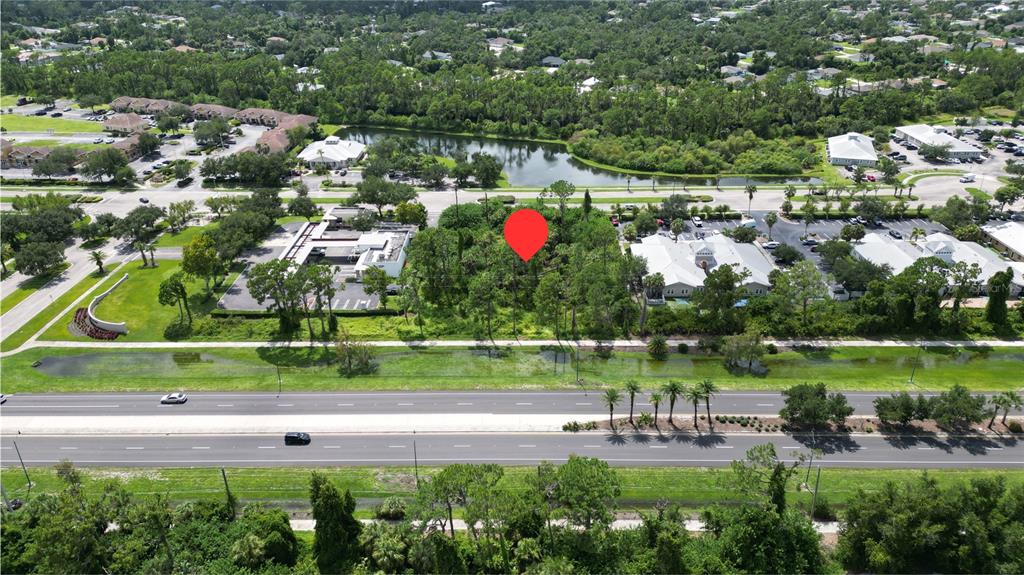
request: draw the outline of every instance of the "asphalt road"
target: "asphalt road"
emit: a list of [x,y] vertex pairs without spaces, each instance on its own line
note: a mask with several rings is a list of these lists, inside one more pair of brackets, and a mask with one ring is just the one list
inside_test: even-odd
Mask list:
[[[72,416],[215,415],[367,414],[495,413],[500,414],[588,414],[608,412],[600,392],[444,392],[286,393],[279,396],[272,393],[188,393],[188,403],[177,405],[160,405],[161,394],[150,393],[12,394],[0,410],[6,416]],[[719,393],[711,402],[711,412],[734,415],[777,415],[784,403],[781,394],[772,392]],[[857,415],[874,415],[873,400],[880,394],[866,393],[846,393],[847,399]],[[645,393],[636,398],[636,411],[653,411]],[[692,406],[681,399],[676,402],[675,414],[683,416],[692,411]],[[628,395],[615,411],[628,410]],[[663,415],[668,413],[668,404],[666,399],[659,409]],[[704,413],[705,408],[702,402],[699,410]]]
[[952,467],[997,468],[1024,468],[1024,444],[1010,439],[942,437],[908,438],[871,435],[822,437],[751,434],[715,435],[631,433],[617,434],[594,432],[590,433],[502,434],[448,434],[314,435],[309,446],[285,446],[281,435],[210,436],[206,435],[99,437],[24,436],[0,438],[0,454],[6,466],[18,465],[14,440],[26,466],[48,466],[67,458],[79,466],[160,467],[176,466],[197,467],[235,466],[254,467],[291,466],[413,465],[414,451],[419,465],[436,465],[464,462],[529,465],[544,461],[563,461],[571,454],[598,457],[618,466],[726,466],[754,445],[772,441],[783,459],[792,460],[794,451],[807,453],[809,446],[822,449],[821,465],[839,467],[945,468]]

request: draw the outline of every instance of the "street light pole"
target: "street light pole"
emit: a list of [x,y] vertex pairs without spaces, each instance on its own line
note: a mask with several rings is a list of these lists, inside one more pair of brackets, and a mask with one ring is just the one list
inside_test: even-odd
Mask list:
[[278,383],[279,383],[279,387],[277,395],[277,398],[279,398],[282,391],[282,380],[280,370],[280,366],[274,366],[276,367]]
[[19,449],[16,442],[12,442],[15,449],[24,474],[26,478],[28,491],[31,492],[32,484],[30,477],[28,473]]
[[413,430],[414,440],[413,439],[414,461],[414,471],[416,484],[417,488],[419,487],[418,464],[418,460],[417,447],[415,437],[415,430]]

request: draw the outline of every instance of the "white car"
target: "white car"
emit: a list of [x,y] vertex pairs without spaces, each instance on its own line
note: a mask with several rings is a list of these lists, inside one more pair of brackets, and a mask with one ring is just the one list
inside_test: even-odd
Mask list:
[[104,143],[108,144],[112,144],[115,142],[114,138],[106,138],[104,141]]
[[100,137],[96,138],[93,141],[94,144],[101,144],[104,142],[104,138]]
[[165,395],[161,398],[160,403],[163,404],[184,404],[188,399],[187,395],[183,392],[176,392]]
[[765,249],[769,250],[777,248],[781,245],[780,242],[774,241],[770,241],[768,242],[762,243],[761,246]]
[[702,218],[698,216],[694,216],[693,218],[692,216],[692,222],[696,228],[702,228],[703,226],[703,222]]
[[0,404],[4,404],[7,400],[7,396],[4,394],[0,394]]

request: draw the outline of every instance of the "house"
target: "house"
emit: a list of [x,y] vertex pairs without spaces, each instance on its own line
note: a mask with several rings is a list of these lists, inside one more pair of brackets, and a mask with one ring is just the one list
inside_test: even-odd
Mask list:
[[589,92],[601,81],[593,76],[582,81],[578,88],[578,92],[582,94],[583,93]]
[[481,7],[482,11],[488,13],[499,11],[503,8],[502,2],[492,1],[482,2]]
[[543,66],[556,68],[560,67],[566,63],[565,60],[557,56],[547,56],[540,61]]
[[696,292],[702,290],[706,276],[717,267],[725,265],[733,266],[739,272],[746,270],[750,274],[741,282],[750,295],[764,295],[772,288],[769,275],[776,268],[767,254],[760,246],[735,242],[726,236],[718,234],[703,240],[674,241],[669,237],[654,235],[643,238],[640,244],[631,244],[630,249],[633,255],[646,258],[649,274],[661,273],[664,279],[663,298],[689,298]]
[[2,168],[31,168],[48,157],[52,150],[50,147],[20,146],[18,147],[13,147],[2,157]]
[[950,44],[938,42],[934,42],[921,47],[917,50],[922,54],[926,55],[931,54],[945,53],[951,51],[952,48]]
[[103,122],[103,130],[115,135],[127,135],[147,130],[149,126],[147,120],[134,113],[124,113],[111,116]]
[[426,50],[421,56],[423,59],[431,61],[440,61],[445,62],[452,61],[452,57],[450,53],[437,51],[433,50]]
[[869,53],[865,52],[858,52],[851,54],[845,54],[838,57],[847,60],[854,63],[864,63],[873,62],[875,58],[874,54]]
[[952,158],[977,158],[982,156],[983,151],[950,135],[941,127],[937,128],[923,124],[896,127],[895,132],[896,136],[918,146],[926,145],[950,147],[945,157]]
[[896,36],[884,37],[880,39],[880,42],[890,43],[901,44],[907,43],[909,40],[906,36],[897,35]]
[[165,111],[173,107],[186,107],[179,103],[168,100],[144,98],[136,98],[125,96],[120,96],[111,103],[111,109],[117,112],[133,112],[138,114],[155,115]]
[[197,52],[201,50],[183,44],[172,48],[176,51],[182,53],[193,52]]
[[102,37],[94,37],[88,41],[90,45],[94,47],[98,47],[106,44],[107,42],[106,38]]
[[311,168],[324,167],[332,170],[349,166],[361,159],[365,153],[366,146],[359,142],[348,140],[341,140],[337,137],[332,136],[321,141],[313,142],[298,154],[298,158],[303,161]]
[[290,114],[271,109],[253,108],[248,108],[234,113],[234,118],[243,123],[272,127],[279,127],[285,130],[298,126],[312,127],[318,121],[318,117],[301,114]]
[[138,146],[140,138],[140,134],[136,133],[126,138],[117,142],[110,147],[120,150],[128,157],[129,161],[132,161],[142,156]]
[[513,45],[514,41],[505,37],[487,38],[487,44],[489,50],[499,54],[503,52],[507,48]]
[[209,120],[215,118],[221,118],[228,119],[232,118],[237,114],[238,110],[227,106],[201,103],[191,106],[191,110],[194,118],[198,120]]
[[1024,223],[1020,222],[1012,221],[982,226],[983,231],[996,248],[1006,254],[1009,258],[1018,262],[1024,262]]
[[735,86],[746,82],[747,78],[743,76],[730,76],[723,79],[723,83],[729,86]]
[[287,151],[290,147],[290,141],[285,130],[279,129],[273,129],[267,131],[260,135],[254,147],[245,151],[254,151],[265,154],[273,154]]
[[275,36],[271,36],[266,39],[266,45],[273,43],[288,43],[288,40],[282,37]]
[[828,138],[826,148],[827,157],[830,164],[846,166],[850,165],[872,167],[877,166],[877,154],[874,148],[872,139],[865,135],[853,131],[845,134]]
[[729,65],[725,65],[720,67],[720,76],[726,77],[735,76],[741,76],[745,74],[744,70],[736,66]]
[[832,79],[832,78],[841,73],[841,70],[833,67],[826,67],[824,68],[818,68],[810,70],[806,73],[807,79],[811,81]]

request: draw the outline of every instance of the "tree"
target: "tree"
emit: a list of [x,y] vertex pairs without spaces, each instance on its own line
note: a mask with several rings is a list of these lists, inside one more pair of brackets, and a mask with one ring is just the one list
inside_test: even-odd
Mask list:
[[574,454],[569,457],[568,461],[557,469],[554,498],[564,510],[569,523],[587,530],[597,525],[607,527],[612,519],[611,511],[615,499],[620,493],[619,480],[615,471],[610,468],[606,462],[596,458],[582,457]]
[[693,417],[693,421],[694,429],[698,429],[698,419],[697,415],[699,404],[704,398],[703,393],[698,385],[688,386],[683,388],[682,395],[685,400],[690,401],[693,405],[694,412]]
[[769,212],[765,215],[764,220],[765,224],[767,225],[769,234],[768,239],[772,241],[772,230],[773,226],[777,223],[778,219],[778,214],[775,212]]
[[605,390],[603,397],[603,401],[609,409],[609,422],[612,429],[614,429],[614,411],[615,405],[621,401],[622,397],[620,391],[614,388],[609,388]]
[[181,122],[180,117],[165,113],[164,113],[157,116],[157,127],[160,132],[177,132],[180,128]]
[[73,169],[79,158],[74,149],[64,146],[52,148],[47,157],[33,166],[32,170],[32,174],[38,176],[52,176],[70,173]]
[[918,153],[927,160],[934,162],[947,157],[951,148],[951,145],[947,144],[934,145],[925,143],[920,145]]
[[320,215],[320,209],[309,196],[308,189],[303,183],[297,190],[297,195],[289,201],[287,210],[290,215],[300,216],[309,221],[315,216]]
[[732,239],[738,243],[752,243],[756,240],[758,233],[756,229],[743,226],[745,227],[739,227],[732,229]]
[[746,370],[753,370],[753,363],[760,360],[764,353],[764,346],[762,342],[762,335],[760,329],[751,324],[743,333],[725,337],[723,343],[723,353],[728,367],[736,367],[746,364]]
[[662,201],[659,212],[659,217],[668,222],[672,222],[676,220],[684,222],[689,213],[688,208],[688,197],[680,194],[671,194]]
[[398,222],[405,224],[416,225],[422,229],[427,226],[427,212],[426,208],[423,204],[416,202],[400,202],[395,209],[395,216]]
[[970,424],[982,420],[986,414],[985,406],[986,400],[985,396],[981,395],[972,396],[966,388],[959,384],[954,384],[952,388],[933,399],[931,409],[933,419],[942,427],[948,429],[964,428]]
[[313,519],[315,520],[313,550],[320,573],[336,573],[345,572],[358,556],[357,544],[361,528],[359,521],[354,517],[355,501],[348,489],[342,496],[325,475],[315,471],[311,474],[310,485],[310,499]]
[[278,316],[281,332],[290,334],[300,323],[302,302],[306,294],[305,278],[294,270],[290,261],[278,259],[270,261],[254,265],[249,269],[247,285],[250,293],[256,301],[262,305],[267,299],[272,301],[266,308]]
[[16,252],[15,269],[22,274],[30,276],[37,276],[52,272],[65,261],[64,250],[64,245],[57,242],[32,242],[24,245]]
[[795,510],[779,511],[771,506],[746,504],[738,507],[715,506],[705,509],[701,515],[706,531],[702,536],[701,547],[714,549],[714,558],[708,561],[712,565],[703,565],[701,572],[754,573],[821,573],[827,570],[828,563],[822,549],[820,537],[808,516]]
[[[136,147],[140,155],[144,157],[154,153],[158,150],[162,142],[156,135],[148,132],[140,132]],[[175,166],[179,165],[177,162]]]
[[706,409],[708,422],[711,429],[713,430],[713,422],[710,411],[710,400],[715,396],[719,389],[713,381],[709,379],[704,379],[695,386],[701,394],[704,400]]
[[794,247],[787,244],[781,244],[773,251],[773,255],[778,263],[785,265],[790,265],[798,261],[804,260],[804,257],[802,253]]
[[224,263],[219,257],[214,239],[208,234],[203,233],[196,236],[182,248],[182,255],[181,270],[192,277],[203,278],[208,298],[212,292],[210,282],[217,277],[224,274]]
[[357,191],[349,199],[354,203],[360,203],[374,205],[378,213],[378,217],[383,217],[383,207],[389,205],[397,205],[403,202],[410,202],[416,199],[417,195],[413,187],[405,184],[390,182],[378,177],[371,176],[366,178],[357,185]]
[[107,258],[107,254],[99,250],[94,250],[90,252],[90,257],[93,262],[97,265],[98,269],[98,273],[101,275],[105,274],[103,263],[106,258]]
[[[997,409],[1002,411],[1002,417],[1001,422],[1005,427],[1008,414],[1011,409],[1021,410],[1024,405],[1021,395],[1017,391],[1010,390],[1003,392],[992,398],[992,402]],[[995,417],[996,409],[994,411],[993,419]],[[989,427],[993,424],[990,422]]]
[[375,360],[375,351],[373,346],[355,339],[344,325],[339,325],[336,346],[336,350],[339,362],[339,370],[342,376],[347,377],[369,374],[375,372],[378,366]]
[[662,395],[658,392],[651,392],[649,396],[649,402],[654,410],[654,424],[657,429],[658,416],[659,408],[662,401]]
[[669,404],[669,423],[673,425],[673,417],[674,407],[677,400],[683,393],[684,388],[681,383],[675,380],[670,380],[662,386],[661,391],[668,398]]
[[823,275],[817,268],[814,262],[803,260],[777,275],[774,284],[774,288],[770,297],[783,303],[782,311],[790,310],[793,305],[798,305],[801,311],[801,320],[804,327],[809,325],[809,303],[816,300],[822,300],[828,297],[828,283]]
[[92,152],[87,156],[81,171],[87,176],[99,179],[106,177],[116,179],[125,175],[121,170],[128,167],[128,158],[122,151],[115,148],[102,148]]
[[668,348],[667,341],[664,335],[656,334],[650,338],[647,346],[650,357],[655,360],[660,361],[664,361],[668,355]]
[[731,265],[719,265],[709,272],[704,280],[704,289],[696,292],[692,297],[693,303],[700,314],[707,318],[707,324],[709,331],[720,333],[729,333],[740,327],[740,317],[735,304],[746,295],[746,289],[741,283],[750,273],[745,269],[739,272]]
[[166,220],[170,229],[176,232],[180,231],[197,217],[196,203],[192,200],[184,200],[186,201],[173,202],[168,206]]
[[6,276],[9,272],[7,265],[7,261],[14,257],[15,254],[14,250],[9,243],[0,244],[0,267],[4,276]]
[[444,187],[445,179],[448,175],[448,171],[446,167],[437,161],[433,161],[425,165],[422,170],[420,176],[427,186],[433,189],[438,189]]
[[978,279],[981,273],[981,269],[978,263],[968,263],[964,261],[958,261],[949,266],[948,272],[953,298],[952,314],[954,322],[959,324],[960,316],[960,307],[963,300],[976,292],[980,283]]
[[388,296],[389,286],[392,280],[388,274],[381,268],[371,266],[363,271],[362,278],[364,290],[368,295],[378,295],[380,303],[383,309],[387,309]]
[[986,320],[991,323],[998,326],[1005,326],[1008,318],[1007,302],[1014,273],[1012,267],[1006,270],[993,274],[988,283],[988,292],[989,296],[986,305],[985,312]]
[[165,211],[161,208],[154,206],[139,206],[130,211],[126,216],[118,221],[114,226],[113,233],[117,237],[135,245],[142,254],[142,258],[145,264],[145,244],[155,233],[156,222],[165,216]]
[[656,232],[658,228],[657,222],[654,217],[650,212],[645,210],[639,213],[633,222],[638,236],[645,236],[650,235]]
[[779,415],[791,425],[816,427],[825,425],[830,422],[839,427],[843,426],[847,417],[853,413],[853,408],[849,406],[844,395],[840,393],[827,393],[825,383],[816,384],[800,384],[789,388],[783,392],[785,404]]
[[168,306],[173,306],[177,305],[179,309],[179,322],[184,321],[187,315],[188,322],[191,326],[192,321],[192,317],[188,303],[188,296],[186,287],[184,282],[185,276],[184,272],[178,271],[173,274],[161,282],[158,293],[158,300],[161,305]]
[[747,185],[745,188],[745,192],[748,197],[748,218],[750,215],[752,199],[757,192],[757,187],[754,185]]
[[678,218],[671,221],[671,232],[673,236],[674,241],[678,242],[678,237],[685,229],[685,223],[683,219]]
[[886,210],[885,204],[882,200],[875,197],[865,197],[854,206],[854,212],[865,219],[869,222],[874,222],[881,219],[885,216]]
[[873,401],[876,415],[882,423],[896,422],[902,426],[907,426],[911,421],[928,419],[930,415],[930,401],[920,393],[916,401],[908,392],[903,391],[898,394],[893,394],[889,397],[878,397]]
[[728,480],[738,491],[763,498],[770,502],[777,513],[783,513],[786,508],[786,498],[787,484],[803,461],[803,455],[798,455],[793,462],[788,465],[779,459],[773,443],[755,445],[746,452],[744,460],[734,460],[731,464],[732,474]]
[[848,224],[843,226],[840,232],[840,237],[843,241],[850,242],[858,241],[864,238],[865,234],[865,229],[863,225],[857,224]]
[[635,399],[637,393],[640,393],[641,389],[639,384],[636,380],[630,379],[625,384],[626,391],[629,396],[630,407],[629,418],[629,422],[633,424],[633,415]]
[[492,188],[496,187],[498,181],[501,176],[502,166],[500,162],[492,155],[482,152],[472,154],[472,166],[475,177],[482,188]]
[[208,121],[200,121],[196,122],[193,128],[193,135],[198,145],[206,145],[216,143],[223,145],[223,139],[229,132],[230,128],[225,119],[217,117]]

